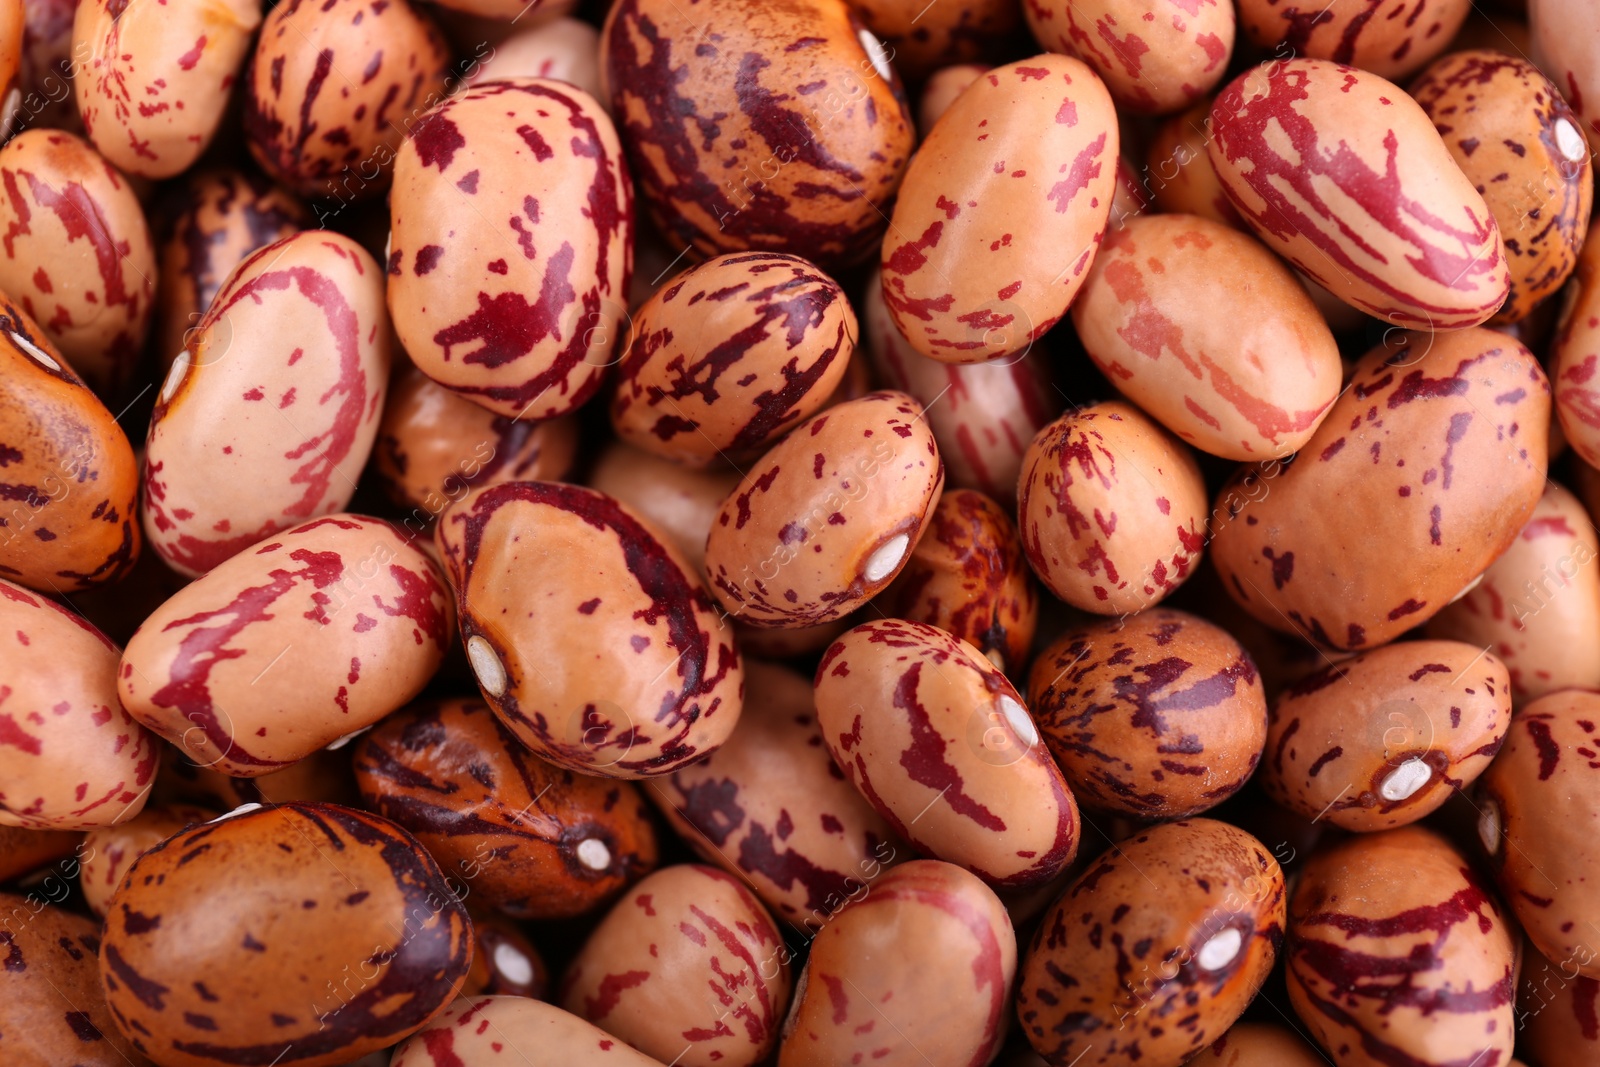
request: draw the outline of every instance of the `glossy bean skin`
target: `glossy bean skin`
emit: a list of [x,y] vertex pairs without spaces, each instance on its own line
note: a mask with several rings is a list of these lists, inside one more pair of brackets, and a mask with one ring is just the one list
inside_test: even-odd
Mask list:
[[1499,310],[1509,292],[1510,274],[1499,229],[1483,198],[1458,168],[1426,113],[1402,90],[1378,76],[1326,60],[1297,58],[1265,64],[1239,76],[1219,95],[1212,110],[1209,155],[1229,199],[1265,244],[1342,300],[1392,325],[1446,331],[1483,323]]
[[532,943],[524,936],[517,922],[496,913],[470,910],[475,943],[472,964],[461,991],[461,996],[507,995],[543,1000],[548,999],[550,980],[548,966]]
[[1319,8],[1279,4],[1277,0],[1239,0],[1240,27],[1253,42],[1277,56],[1305,56],[1347,65],[1398,81],[1421,69],[1448,47],[1474,5],[1467,0],[1332,0]]
[[354,769],[365,807],[396,822],[416,836],[446,871],[468,884],[488,903],[517,918],[569,918],[599,908],[657,865],[657,842],[642,798],[630,783],[584,776],[553,767],[526,750],[479,699],[464,699],[425,704],[401,711],[358,742]]
[[1188,1062],[1192,1067],[1322,1067],[1326,1062],[1317,1050],[1284,1027],[1259,1023],[1238,1023],[1206,1049]]
[[480,83],[458,93],[424,116],[397,154],[391,198],[388,303],[397,336],[419,369],[440,383],[497,414],[536,421],[571,412],[595,393],[616,344],[632,267],[633,223],[632,187],[614,127],[595,101],[569,84],[540,78]]
[[1591,467],[1600,465],[1600,385],[1594,377],[1600,366],[1600,242],[1586,239],[1572,280],[1564,297],[1556,334],[1551,343],[1550,379],[1554,392],[1555,412],[1564,435],[1575,452]]
[[0,374],[6,386],[0,397],[0,457],[0,576],[27,586],[61,594],[113,583],[127,576],[137,561],[143,540],[136,515],[139,478],[135,455],[120,425],[30,317],[0,293]]
[[926,135],[966,88],[990,69],[989,65],[976,63],[958,63],[942,67],[930,74],[924,84],[918,101],[917,118],[918,130]]
[[233,270],[254,252],[311,226],[311,214],[296,197],[252,172],[221,169],[200,172],[185,180],[174,198],[181,208],[160,251],[160,305],[156,344],[166,367],[171,364]]
[[1072,309],[1073,322],[1093,361],[1123,394],[1192,446],[1226,459],[1248,460],[1291,455],[1309,440],[1340,392],[1342,368],[1336,343],[1319,312],[1290,269],[1250,236],[1202,217],[1170,214],[1135,218],[1108,234]]
[[578,426],[570,416],[538,422],[509,418],[475,404],[435,382],[412,365],[399,368],[391,380],[373,453],[375,471],[391,500],[414,511],[405,524],[409,531],[442,513],[450,502],[461,498],[469,488],[523,480],[559,481],[572,471],[578,444]]
[[140,203],[124,177],[86,142],[63,131],[36,129],[23,132],[0,149],[0,180],[8,194],[0,204],[0,220],[6,231],[0,263],[0,289],[15,300],[51,339],[77,372],[103,397],[121,392],[136,370],[151,317],[157,273],[153,244]]
[[[666,774],[715,750],[733,732],[742,704],[743,667],[729,629],[693,568],[655,530],[626,507],[595,491],[556,483],[518,482],[476,490],[444,514],[435,535],[458,598],[462,636],[485,698],[504,724],[530,750],[557,766],[587,774],[634,779]],[[573,551],[583,554],[584,568],[569,566]],[[570,669],[550,673],[552,662],[566,662]]]
[[919,403],[903,393],[882,390],[826,410],[800,426],[753,465],[722,506],[707,537],[706,564],[712,591],[728,614],[753,627],[797,628],[840,619],[886,588],[904,566],[925,529],[943,485],[943,465]]
[[235,82],[262,20],[260,0],[208,0],[175,6],[108,0],[79,0],[73,34],[73,54],[85,57],[74,78],[74,91],[87,136],[106,159],[126,174],[165,179],[185,171],[204,152],[221,125]]
[[131,820],[109,827],[98,827],[87,833],[82,850],[83,858],[80,868],[80,882],[85,901],[96,916],[104,917],[108,903],[132,863],[146,851],[179,832],[217,817],[221,812],[188,805],[165,806],[146,806]]
[[0,824],[37,829],[85,829],[125,821],[137,815],[147,800],[159,758],[157,739],[118,703],[116,685],[118,649],[89,624],[47,598],[0,579],[0,626],[5,654],[0,672],[0,729],[9,740],[0,751]]
[[572,960],[561,982],[560,1006],[665,1063],[674,1057],[686,1067],[748,1067],[761,1061],[774,1046],[792,987],[789,955],[775,924],[757,899],[736,878],[710,867],[688,864],[669,867],[646,878],[619,900]]
[[[784,251],[828,267],[860,260],[884,234],[884,206],[896,194],[915,136],[897,78],[880,48],[868,46],[845,0],[802,0],[776,8],[757,0],[704,0],[686,12],[671,0],[624,0],[612,6],[602,34],[602,71],[645,206],[663,234],[705,256],[748,250]],[[710,26],[720,37],[714,44],[701,38]],[[795,93],[798,86],[817,87],[803,96]]]
[[200,766],[184,749],[168,746],[163,753],[163,761],[153,796],[164,803],[179,801],[228,812],[244,804],[286,803],[293,801],[326,802],[355,806],[359,799],[350,765],[350,753],[347,747],[324,748],[285,768],[255,777],[232,777],[211,766]]
[[382,276],[373,258],[350,238],[310,229],[256,251],[229,276],[170,369],[158,395],[146,443],[142,515],[151,546],[178,573],[197,577],[269,536],[317,516],[340,511],[349,500],[377,435],[391,359],[391,337],[384,321]]
[[661,1067],[661,1061],[648,1057],[577,1016],[552,1005],[516,996],[487,996],[460,999],[397,1048],[389,1067],[499,1067],[505,1049],[529,1049],[551,1062],[576,1067]]
[[1550,694],[1520,708],[1499,755],[1478,782],[1479,834],[1505,898],[1532,944],[1549,960],[1570,961],[1583,976],[1600,980],[1600,959],[1593,931],[1595,856],[1589,844],[1600,816],[1599,761],[1593,754],[1600,741],[1600,694],[1574,690]]
[[[404,831],[377,816],[334,805],[298,803],[233,814],[176,835],[137,859],[111,904],[100,952],[100,973],[113,1014],[136,1048],[156,1055],[165,1067],[206,1067],[259,1057],[270,1043],[281,1064],[334,1067],[403,1039],[447,1006],[460,989],[471,961],[472,937],[467,913],[426,851]],[[332,853],[338,864],[318,858]]]
[[1520,977],[1517,1006],[1519,1041],[1531,1061],[1542,1067],[1584,1067],[1600,1055],[1600,1026],[1595,1025],[1600,1004],[1600,980],[1582,975],[1574,964],[1594,960],[1595,950],[1587,947],[1574,958],[1553,962],[1530,949],[1524,957]]
[[703,577],[706,540],[722,503],[740,483],[741,475],[733,470],[687,468],[622,442],[612,442],[598,455],[585,484],[632,508],[658,529]]
[[935,437],[950,485],[977,490],[1009,506],[1015,499],[1024,452],[1036,433],[1061,413],[1065,398],[1052,386],[1048,354],[1039,346],[1023,354],[974,364],[946,363],[923,355],[909,346],[890,317],[876,272],[868,279],[862,307],[862,327],[874,370],[886,386],[909,394],[925,407],[925,421]]
[[1513,1046],[1514,935],[1498,903],[1464,856],[1436,832],[1412,825],[1375,834],[1358,835],[1318,849],[1302,868],[1289,908],[1289,939],[1285,949],[1289,997],[1297,1014],[1337,1067],[1371,1067],[1398,1062],[1432,1065],[1506,1062]]
[[1600,650],[1570,639],[1572,635],[1600,631],[1600,539],[1582,503],[1561,485],[1549,481],[1538,504],[1510,548],[1486,570],[1481,581],[1431,619],[1426,630],[1430,637],[1459,641],[1491,650],[1508,668],[1514,705],[1518,707],[1556,690],[1571,688],[1600,689]]
[[1073,794],[1043,745],[1021,697],[1001,673],[974,648],[943,631],[920,623],[886,619],[859,625],[830,646],[818,666],[814,683],[817,721],[832,758],[897,834],[920,852],[966,868],[996,887],[1032,887],[1056,878],[1074,860],[1079,844],[1079,815]]
[[410,701],[434,674],[449,645],[453,619],[449,594],[436,564],[386,521],[353,515],[337,515],[306,522],[241,553],[176,594],[147,618],[125,648],[118,682],[121,700],[133,715],[199,763],[238,777],[257,777],[284,768],[348,734],[366,728]]
[[1249,229],[1224,191],[1208,153],[1209,121],[1214,101],[1207,97],[1184,112],[1166,119],[1151,139],[1147,152],[1144,179],[1156,208],[1165,213],[1196,215],[1243,231]]
[[814,938],[777,1061],[778,1067],[828,1067],[842,1063],[915,1062],[941,1067],[989,1063],[1006,1037],[1005,1012],[1019,954],[1011,921],[994,892],[971,874],[949,863],[921,858],[884,874],[866,897],[823,928]]
[[1236,23],[1233,5],[1217,0],[1024,0],[1023,7],[1029,26],[1038,42],[1049,51],[1073,56],[1089,65],[1106,83],[1119,107],[1135,115],[1158,115],[1183,110],[1215,87],[1226,71],[1235,40]]
[[1501,233],[1510,270],[1510,295],[1492,321],[1500,325],[1525,318],[1539,302],[1558,291],[1574,269],[1589,226],[1594,191],[1587,145],[1575,115],[1554,84],[1529,62],[1490,49],[1451,53],[1428,68],[1409,90],[1431,119],[1462,172],[1479,187]]
[[744,879],[776,915],[812,933],[826,924],[831,916],[870,893],[880,875],[909,854],[890,826],[853,787],[830,758],[816,717],[811,680],[787,668],[752,660],[746,662],[746,708],[730,740],[708,758],[649,783],[646,793],[693,850],[705,861]]
[[252,156],[273,179],[302,197],[335,199],[341,205],[382,194],[387,188],[401,139],[418,128],[418,116],[437,101],[449,60],[448,46],[432,19],[405,0],[289,0],[268,12],[244,77],[246,89],[243,133]]
[[1267,705],[1262,683],[1249,653],[1221,627],[1183,612],[1158,607],[1123,620],[1108,620],[1066,632],[1038,656],[1029,675],[1028,699],[1046,743],[1081,803],[1141,820],[1182,818],[1213,807],[1238,791],[1257,768],[1267,736]]
[[936,626],[973,645],[1002,671],[1021,669],[1033,640],[1038,614],[1038,593],[1013,521],[998,504],[976,491],[956,489],[942,493],[925,533],[902,572],[876,603],[885,615]]
[[1595,64],[1600,55],[1600,25],[1595,8],[1581,0],[1528,0],[1527,14],[1532,40],[1532,56],[1547,76],[1555,83],[1580,119],[1591,146],[1600,143],[1600,67]]
[[1017,998],[1017,1015],[1032,1046],[1052,1064],[1111,1065],[1136,1062],[1153,1067],[1176,1067],[1229,1029],[1269,975],[1281,944],[1285,922],[1285,884],[1280,864],[1256,838],[1228,824],[1203,818],[1159,825],[1121,843],[1088,866],[1046,914],[1023,961]]
[[[1444,333],[1404,332],[1372,350],[1357,363],[1351,383],[1292,465],[1257,464],[1242,469],[1219,495],[1219,518],[1211,545],[1213,560],[1230,594],[1262,624],[1307,636],[1325,647],[1354,651],[1386,643],[1435,615],[1510,546],[1540,500],[1547,466],[1548,383],[1532,353],[1502,333],[1482,328]],[[1325,511],[1337,499],[1341,515],[1331,520]]]
[[1204,552],[1208,522],[1204,487],[1198,464],[1186,447],[1132,405],[1111,401],[1069,412],[1040,431],[1026,452],[1019,481],[1019,526],[1028,560],[1043,584],[1073,607],[1099,614],[1124,614],[1154,606],[1185,581]]
[[[878,38],[899,72],[912,82],[921,82],[936,70],[949,65],[999,57],[1008,53],[1013,36],[1022,24],[1020,5],[1014,0],[968,0],[926,8],[914,0],[858,0],[852,5],[864,24]],[[925,132],[932,124],[923,124],[918,128]]]
[[1383,830],[1415,822],[1442,806],[1453,792],[1465,789],[1482,774],[1501,747],[1511,722],[1511,687],[1506,665],[1482,647],[1454,641],[1406,641],[1365,652],[1324,669],[1290,687],[1273,705],[1260,783],[1270,798],[1305,817],[1357,832]]
[[602,87],[599,64],[599,32],[594,26],[575,18],[560,17],[546,22],[538,22],[515,32],[493,46],[493,51],[468,76],[470,82],[526,77],[534,77],[567,82],[587,93],[604,107],[609,107],[609,96]]
[[617,386],[610,403],[611,424],[621,440],[691,467],[761,452],[800,422],[819,411],[842,380],[860,332],[847,296],[834,280],[800,257],[777,253],[749,252],[722,255],[672,278],[632,315],[631,341],[618,366]]
[[80,1067],[144,1067],[149,1063],[117,1028],[100,985],[95,962],[102,938],[98,922],[20,894],[0,893],[0,943],[7,947],[6,967],[0,968],[0,1000],[4,1005],[5,1028],[0,1034],[0,1049],[9,1067],[57,1067],[67,1063]]
[[1044,55],[987,71],[960,96],[930,132],[907,171],[880,259],[882,296],[899,331],[916,352],[949,363],[976,363],[1021,353],[1064,316],[1101,241],[1112,206],[1119,141],[1112,101],[1101,81],[1081,62],[1066,56]]

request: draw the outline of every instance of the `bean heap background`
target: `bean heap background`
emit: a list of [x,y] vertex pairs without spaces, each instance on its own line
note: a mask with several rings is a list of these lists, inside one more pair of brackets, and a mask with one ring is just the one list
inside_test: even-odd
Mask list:
[[381,0],[0,0],[0,1064],[10,1067],[712,1065],[1591,1067],[1600,1062],[1600,449],[1600,242],[1588,241],[1600,121],[1600,12],[1573,0]]

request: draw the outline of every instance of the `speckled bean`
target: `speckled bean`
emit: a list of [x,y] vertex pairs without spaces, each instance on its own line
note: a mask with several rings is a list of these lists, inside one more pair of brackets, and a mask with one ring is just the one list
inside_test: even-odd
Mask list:
[[[1018,0],[957,0],[929,6],[926,0],[852,0],[852,8],[878,40],[898,71],[913,83],[921,81],[937,68],[950,64],[1001,57],[1015,50],[1012,39],[1023,23]],[[924,124],[919,128],[926,132],[932,124]]]
[[397,1047],[390,1067],[511,1067],[524,1049],[549,1061],[569,1067],[661,1067],[661,1061],[648,1057],[575,1015],[553,1006],[514,995],[462,998]]
[[605,106],[609,107],[609,94],[604,92],[600,75],[599,32],[593,25],[575,18],[561,17],[517,28],[511,35],[494,44],[491,52],[470,71],[468,82],[530,77],[558,80],[574,85]]
[[80,883],[85,902],[95,915],[102,917],[106,914],[108,903],[128,869],[139,856],[179,832],[217,817],[219,811],[187,805],[146,807],[130,820],[108,827],[97,827],[88,833],[81,848]]
[[1447,48],[1475,5],[1468,0],[1326,0],[1321,4],[1280,4],[1280,0],[1238,0],[1240,27],[1255,44],[1277,56],[1307,56],[1350,65],[1390,79],[1401,79],[1421,69]]

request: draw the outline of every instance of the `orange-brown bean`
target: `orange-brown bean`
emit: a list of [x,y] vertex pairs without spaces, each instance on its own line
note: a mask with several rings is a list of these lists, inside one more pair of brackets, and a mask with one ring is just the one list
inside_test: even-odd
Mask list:
[[83,843],[80,882],[85,902],[96,916],[105,916],[109,902],[126,871],[139,856],[179,832],[218,817],[219,811],[187,805],[146,806],[135,818],[113,826],[95,828],[89,832]]
[[[866,27],[878,38],[899,72],[911,82],[920,82],[937,69],[952,64],[999,58],[1011,50],[1011,39],[1023,22],[1018,0],[961,0],[928,6],[927,0],[853,0],[852,6]],[[925,132],[931,123],[918,127]]]
[[1281,3],[1277,0],[1238,0],[1240,28],[1254,43],[1278,56],[1307,56],[1347,64],[1397,81],[1417,71],[1447,48],[1474,5],[1468,0],[1328,0],[1317,7]]
[[1522,961],[1517,1004],[1518,1040],[1529,1060],[1541,1067],[1588,1067],[1600,1057],[1600,1014],[1600,980],[1582,975],[1575,964],[1593,962],[1597,952],[1587,947],[1573,958],[1554,962],[1528,947]]
[[1187,1063],[1191,1067],[1324,1067],[1326,1061],[1316,1049],[1285,1027],[1261,1023],[1238,1023]]

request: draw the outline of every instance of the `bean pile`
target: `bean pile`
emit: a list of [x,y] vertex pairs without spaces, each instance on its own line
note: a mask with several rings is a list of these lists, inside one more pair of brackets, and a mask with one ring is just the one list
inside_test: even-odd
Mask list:
[[0,1067],[1597,1067],[1600,1035],[1600,238],[1589,239],[1600,131],[1600,9],[1590,0],[397,0],[0,0]]

